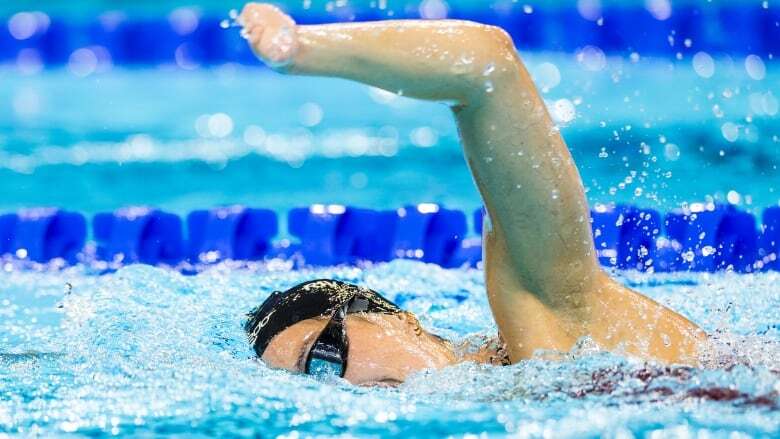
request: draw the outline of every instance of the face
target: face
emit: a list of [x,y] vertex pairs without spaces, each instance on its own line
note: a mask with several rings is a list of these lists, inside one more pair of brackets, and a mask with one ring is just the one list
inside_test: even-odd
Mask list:
[[[392,386],[400,384],[411,374],[422,370],[442,368],[456,363],[456,357],[450,344],[422,330],[416,318],[408,313],[390,315],[370,313],[348,314],[344,322],[349,345],[345,379],[356,385],[369,385]],[[284,369],[303,374],[309,351],[329,321],[325,319],[308,319],[300,322],[286,329],[273,338],[264,353],[262,359],[269,367]]]

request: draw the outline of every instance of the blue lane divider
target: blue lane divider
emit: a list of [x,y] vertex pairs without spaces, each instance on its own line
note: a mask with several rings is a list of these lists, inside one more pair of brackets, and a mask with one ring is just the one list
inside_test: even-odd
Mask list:
[[453,258],[467,232],[467,222],[464,212],[446,209],[434,204],[421,204],[416,206],[408,206],[398,210],[399,219],[395,235],[395,244],[392,252],[396,258],[415,259],[448,267],[454,264]]
[[620,228],[622,224],[622,216],[620,210],[612,207],[600,205],[591,210],[592,229],[597,257],[601,265],[608,266],[613,266],[617,265],[618,257],[617,250],[620,237]]
[[452,264],[460,243],[466,233],[466,221],[463,212],[445,209],[433,204],[424,204],[417,206],[407,206],[396,211],[382,212],[335,205],[315,205],[309,208],[292,209],[288,216],[289,233],[301,240],[300,246],[291,248],[300,252],[307,264],[325,265],[355,262],[361,260],[377,262],[388,261],[394,258],[416,259],[445,266]]
[[19,217],[15,214],[4,214],[0,216],[0,255],[11,253],[15,230],[16,225]]
[[482,244],[483,224],[486,213],[484,208],[479,208],[473,212],[472,216],[473,220],[473,232],[478,236],[464,239],[463,240],[453,256],[449,265],[453,267],[460,267],[465,266],[478,267],[482,261],[483,257]]
[[97,244],[97,258],[111,262],[157,264],[174,264],[179,262],[183,259],[184,253],[181,218],[176,215],[154,209],[142,207],[131,207],[118,210],[113,213],[105,213],[97,214],[93,219],[93,226],[94,238]]
[[[574,8],[543,4],[534,5],[530,11],[521,4],[514,4],[507,8],[463,8],[453,4],[448,17],[473,20],[502,27],[510,33],[520,47],[526,50],[554,50],[573,51],[588,45],[596,46],[607,52],[629,53],[635,51],[645,55],[673,55],[679,52],[688,53],[701,50],[713,52],[754,53],[763,57],[780,52],[780,7],[774,3],[764,8],[760,1],[749,4],[729,5],[706,5],[674,4],[670,15],[661,20],[641,5],[605,5],[596,16],[586,19]],[[200,16],[195,10],[181,14],[174,13],[166,17],[129,18],[119,12],[107,13],[87,22],[37,15],[34,32],[18,40],[11,35],[7,26],[0,26],[0,60],[14,61],[21,49],[34,49],[48,66],[67,63],[73,50],[94,46],[105,47],[115,64],[176,64],[188,68],[195,66],[231,62],[260,65],[236,29],[221,29],[219,23],[225,17],[216,15]],[[390,18],[420,18],[418,8],[398,9],[393,17],[377,8],[351,7],[336,7],[329,13],[292,11],[298,22],[305,24]],[[7,24],[10,17],[4,17],[3,22]]]
[[336,245],[339,238],[340,226],[344,221],[347,215],[347,207],[338,205],[314,205],[310,207],[292,209],[288,214],[288,232],[302,241],[300,245],[291,247],[289,251],[299,253],[303,257],[307,264],[321,266],[348,262],[350,254],[346,250],[347,245]]
[[752,272],[758,255],[758,235],[755,218],[752,214],[729,207],[719,226],[716,239],[717,245],[714,262],[715,270],[732,269],[740,273]]
[[632,269],[645,270],[655,262],[657,250],[656,241],[661,232],[662,224],[660,212],[650,209],[642,209],[631,206],[621,206],[620,211],[622,219],[617,247],[617,267],[621,269]]
[[[383,262],[398,258],[415,259],[447,267],[478,266],[482,256],[480,233],[485,213],[481,208],[473,213],[473,233],[467,233],[466,215],[460,211],[447,209],[435,204],[419,204],[391,211],[379,211],[339,205],[316,205],[289,211],[288,230],[300,242],[291,246],[275,245],[271,240],[279,233],[276,215],[273,211],[236,206],[191,212],[187,218],[189,239],[184,242],[181,217],[155,209],[132,207],[96,215],[92,223],[97,259],[118,263],[177,264],[186,258],[195,263],[208,263],[226,259],[250,261],[276,257],[294,258],[297,263],[318,266],[355,263],[361,261]],[[658,272],[731,270],[745,272],[766,269],[780,270],[780,206],[765,209],[760,234],[755,216],[733,206],[693,204],[689,209],[669,212],[662,221],[658,211],[630,206],[595,206],[591,214],[594,240],[599,260],[603,265],[623,269],[653,270]],[[0,215],[0,254],[10,254],[23,259],[42,263],[59,257],[74,264],[84,247],[87,225],[83,215],[55,209],[28,209],[12,214]]]
[[718,229],[726,212],[723,206],[711,206],[707,208],[697,207],[689,211],[676,210],[667,214],[665,219],[666,235],[671,241],[679,245],[680,252],[671,263],[674,271],[714,271],[716,266],[715,257],[717,246]]
[[780,206],[765,209],[763,216],[763,226],[761,236],[760,252],[759,255],[764,268],[780,271]]
[[48,208],[39,208],[35,209],[24,209],[15,214],[3,215],[0,219],[0,251],[13,254],[18,258],[38,262],[46,262],[59,258],[69,263],[75,263],[85,244],[87,232],[87,221],[81,214]]
[[272,210],[246,208],[242,206],[231,206],[205,210],[193,211],[187,216],[188,242],[188,259],[193,262],[213,262],[225,259],[253,261],[262,259],[267,256],[272,248],[271,240],[278,234],[278,222],[275,214]]

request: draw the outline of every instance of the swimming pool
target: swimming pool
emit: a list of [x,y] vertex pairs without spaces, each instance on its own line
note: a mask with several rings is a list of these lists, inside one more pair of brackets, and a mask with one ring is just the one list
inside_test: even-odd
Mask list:
[[[245,313],[274,291],[317,277],[335,278],[372,287],[419,316],[430,331],[453,340],[496,333],[485,296],[482,272],[471,268],[450,269],[408,260],[353,267],[295,268],[289,261],[217,263],[194,274],[138,264],[107,273],[88,265],[25,268],[4,259],[0,271],[0,436],[255,436],[386,435],[413,437],[477,435],[535,437],[776,437],[780,435],[780,362],[779,273],[617,273],[620,280],[691,318],[716,338],[716,351],[703,369],[665,368],[602,352],[583,339],[571,353],[542,353],[536,358],[504,369],[466,364],[417,376],[396,389],[368,389],[270,370],[256,360],[241,326]],[[176,65],[151,68],[102,65],[97,61],[43,69],[32,61],[5,66],[0,71],[5,87],[0,88],[0,213],[31,206],[60,206],[90,215],[129,205],[152,205],[180,214],[217,205],[238,204],[274,209],[283,219],[288,209],[320,203],[335,203],[381,209],[431,202],[471,212],[481,204],[464,163],[449,110],[441,104],[423,103],[339,80],[282,77],[261,69],[232,64],[191,69]],[[665,211],[693,202],[729,203],[757,215],[766,207],[779,205],[780,124],[778,120],[778,71],[776,61],[762,60],[763,72],[740,55],[674,59],[609,55],[592,46],[571,54],[533,52],[524,55],[578,162],[592,204],[623,202]]]
[[52,436],[75,432],[81,435],[151,436],[155,435],[224,436],[388,435],[422,437],[476,433],[529,437],[638,436],[775,436],[780,433],[778,362],[780,335],[776,310],[780,303],[776,291],[778,273],[743,276],[731,274],[626,275],[621,279],[693,319],[719,338],[720,359],[728,365],[697,370],[682,369],[671,371],[595,351],[586,343],[558,361],[542,358],[503,368],[465,365],[417,376],[397,389],[367,389],[269,370],[257,362],[238,322],[274,288],[284,288],[313,277],[333,277],[369,285],[421,316],[424,325],[440,335],[456,339],[495,331],[485,298],[481,272],[474,270],[447,270],[413,261],[398,261],[365,269],[351,268],[293,271],[281,267],[237,269],[226,264],[189,278],[168,270],[135,265],[98,278],[77,267],[56,273],[3,272],[0,293],[3,309],[0,366],[0,431],[12,434]]

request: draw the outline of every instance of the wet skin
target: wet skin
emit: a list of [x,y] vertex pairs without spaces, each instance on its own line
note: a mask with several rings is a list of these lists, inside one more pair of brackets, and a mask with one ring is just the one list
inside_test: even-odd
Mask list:
[[[248,40],[256,55],[281,73],[347,78],[414,98],[450,103],[464,149],[464,154],[488,212],[483,233],[486,290],[491,309],[512,363],[531,358],[537,350],[569,351],[580,338],[587,336],[607,350],[669,364],[697,365],[700,351],[707,345],[707,335],[685,317],[613,280],[598,264],[590,224],[590,214],[581,178],[564,140],[552,120],[510,37],[502,29],[459,20],[410,20],[301,26],[273,5],[249,3],[239,16]],[[409,372],[398,372],[393,377],[406,376]],[[411,342],[402,336],[397,344]],[[374,351],[371,362],[380,359]],[[429,364],[448,364],[432,360]],[[421,359],[411,364],[426,364]]]
[[[349,314],[344,322],[349,344],[345,379],[356,385],[370,385],[395,386],[406,380],[409,375],[423,370],[444,368],[459,362],[451,344],[421,329],[418,321],[410,313],[389,315],[385,314]],[[270,367],[288,370],[292,372],[302,373],[310,349],[329,321],[325,319],[308,319],[295,324],[275,336],[267,347],[262,359]]]

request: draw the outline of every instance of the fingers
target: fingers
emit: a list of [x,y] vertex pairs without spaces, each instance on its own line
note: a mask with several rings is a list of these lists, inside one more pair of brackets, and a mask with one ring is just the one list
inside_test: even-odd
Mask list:
[[239,17],[239,21],[243,26],[248,27],[261,23],[278,15],[284,15],[282,11],[276,7],[272,5],[264,3],[256,3],[252,2],[245,5]]
[[265,29],[263,25],[258,24],[251,28],[247,33],[249,41],[254,45],[257,45],[261,43],[263,34]]

